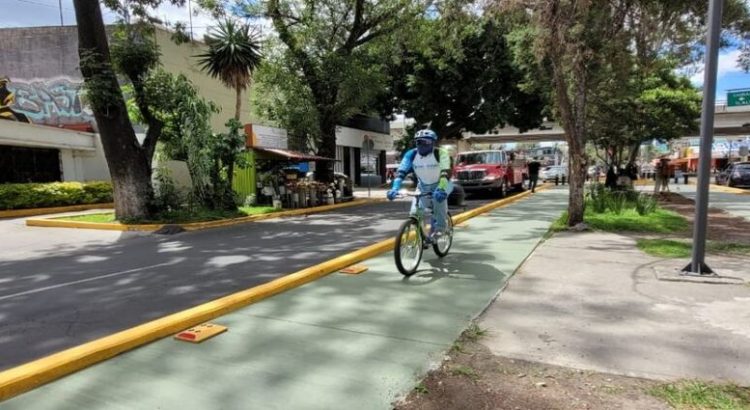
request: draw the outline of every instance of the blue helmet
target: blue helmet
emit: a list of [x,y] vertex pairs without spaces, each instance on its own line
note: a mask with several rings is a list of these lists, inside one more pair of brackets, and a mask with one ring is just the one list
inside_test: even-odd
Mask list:
[[429,129],[422,129],[424,130],[419,130],[415,135],[415,139],[429,139],[436,142],[438,139],[438,135],[433,131]]

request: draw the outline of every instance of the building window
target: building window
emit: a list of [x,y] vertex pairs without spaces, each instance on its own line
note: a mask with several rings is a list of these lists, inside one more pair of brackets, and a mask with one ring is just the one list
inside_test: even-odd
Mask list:
[[61,180],[62,175],[61,171],[60,156],[60,151],[57,149],[33,148],[10,146],[0,146],[0,183],[56,182]]

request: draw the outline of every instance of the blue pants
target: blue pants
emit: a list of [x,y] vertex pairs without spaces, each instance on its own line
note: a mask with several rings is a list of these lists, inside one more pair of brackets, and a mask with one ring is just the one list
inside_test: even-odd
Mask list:
[[[438,202],[429,196],[418,199],[422,209],[424,209],[426,202],[432,200],[432,211],[435,222],[434,229],[441,232],[447,228],[447,218],[448,210],[447,199],[442,202]],[[420,183],[418,187],[420,192],[424,193],[433,192],[438,188],[438,183],[434,184],[424,185]],[[417,198],[413,199],[410,214],[412,215],[416,214]],[[453,186],[452,182],[449,182],[446,192],[449,196],[453,190]]]

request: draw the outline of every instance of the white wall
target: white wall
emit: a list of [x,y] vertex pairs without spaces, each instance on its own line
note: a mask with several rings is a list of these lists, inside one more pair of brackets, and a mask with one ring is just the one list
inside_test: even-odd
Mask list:
[[81,164],[83,177],[82,176],[82,181],[108,181],[111,179],[99,134],[95,134],[95,151],[76,151],[75,154]]
[[343,146],[362,148],[365,136],[368,136],[374,143],[374,151],[387,151],[392,149],[393,145],[393,138],[391,135],[372,132],[341,126],[336,126],[336,145]]

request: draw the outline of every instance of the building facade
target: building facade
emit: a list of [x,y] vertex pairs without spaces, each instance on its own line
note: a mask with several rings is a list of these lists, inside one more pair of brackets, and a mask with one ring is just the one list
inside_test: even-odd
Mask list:
[[[28,182],[110,180],[109,173],[92,111],[87,107],[83,90],[83,80],[79,67],[77,28],[73,26],[0,29],[0,168],[4,176],[0,182]],[[363,178],[385,179],[385,153],[393,145],[388,122],[365,116],[356,116],[336,129],[337,145],[336,170],[346,174],[359,185]],[[176,45],[171,39],[171,33],[158,28],[155,34],[160,53],[161,66],[169,73],[185,75],[195,86],[202,97],[216,104],[221,111],[211,117],[213,132],[224,132],[226,120],[234,116],[235,93],[217,80],[206,75],[198,68],[195,56],[203,52],[205,47],[200,41]],[[236,180],[244,182],[241,188],[235,187],[244,195],[253,193],[256,186],[252,170],[239,171]],[[241,122],[251,124],[269,124],[253,114],[249,103],[244,103],[241,114]],[[18,164],[35,164],[36,172]]]
[[[7,112],[0,121],[0,168],[5,176],[0,182],[28,182],[109,180],[109,174],[92,111],[87,107],[83,93],[83,80],[79,67],[77,28],[73,26],[55,27],[8,28],[0,30],[0,93],[6,96],[0,103],[0,112]],[[169,31],[156,30],[156,39],[160,49],[162,67],[172,74],[184,74],[196,87],[204,98],[214,102],[221,110],[210,119],[215,132],[225,131],[225,122],[234,115],[235,94],[218,81],[202,73],[196,65],[194,56],[202,52],[204,46],[197,42],[178,45],[171,41]],[[243,104],[242,119],[248,122],[254,121],[249,104]],[[38,172],[18,168],[22,164],[36,164]]]

